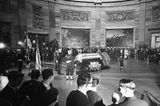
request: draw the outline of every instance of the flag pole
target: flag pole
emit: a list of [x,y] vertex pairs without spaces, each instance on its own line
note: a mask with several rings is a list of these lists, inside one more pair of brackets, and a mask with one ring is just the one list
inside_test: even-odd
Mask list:
[[36,63],[35,68],[39,70],[40,70],[41,73],[42,70],[41,61],[40,52],[39,54],[39,49],[38,45],[39,47],[38,42],[38,35],[36,33]]
[[26,40],[25,43],[26,41],[25,47],[26,45],[26,55],[27,57],[26,56],[28,62],[30,60],[29,57],[29,53],[28,40],[28,34],[25,30],[25,36]]

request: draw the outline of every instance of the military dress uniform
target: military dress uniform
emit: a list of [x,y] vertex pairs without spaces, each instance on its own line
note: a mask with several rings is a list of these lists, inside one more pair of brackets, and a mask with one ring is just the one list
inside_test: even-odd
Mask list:
[[119,60],[120,66],[120,70],[123,71],[124,69],[124,53],[122,49],[120,52]]
[[71,81],[73,79],[74,67],[74,56],[73,58],[72,54],[67,54],[65,57],[67,67],[66,68],[66,79],[68,80],[70,76]]
[[60,52],[56,52],[55,55],[55,69],[60,76],[61,74],[61,66],[62,60],[61,62],[62,58],[62,54]]

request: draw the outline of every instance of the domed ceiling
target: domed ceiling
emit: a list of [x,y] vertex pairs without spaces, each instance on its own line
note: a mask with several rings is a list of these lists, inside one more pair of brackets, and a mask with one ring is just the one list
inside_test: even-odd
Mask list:
[[82,2],[122,2],[133,1],[137,1],[135,0],[66,0],[64,1],[69,1]]

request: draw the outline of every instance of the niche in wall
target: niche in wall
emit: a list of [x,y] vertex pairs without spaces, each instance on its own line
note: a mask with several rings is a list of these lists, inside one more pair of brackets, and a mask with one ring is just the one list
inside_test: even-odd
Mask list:
[[67,48],[82,48],[88,46],[89,46],[90,36],[90,29],[84,29],[70,28],[62,28],[61,32],[62,38],[62,47]]
[[126,29],[106,29],[105,35],[106,39],[106,46],[113,47],[133,47],[134,46],[133,43],[133,31],[134,33],[133,28],[128,28]]

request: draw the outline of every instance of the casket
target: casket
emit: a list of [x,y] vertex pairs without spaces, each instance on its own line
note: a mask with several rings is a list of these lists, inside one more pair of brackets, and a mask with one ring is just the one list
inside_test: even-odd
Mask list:
[[74,61],[77,63],[80,63],[78,64],[79,66],[79,70],[95,71],[101,70],[102,62],[102,58],[100,54],[98,53],[81,53],[83,54],[79,54],[76,56]]
[[102,59],[101,55],[98,53],[80,53],[82,54],[78,54],[75,59],[75,61],[78,61],[82,63],[82,60],[91,59],[96,59],[97,58]]

